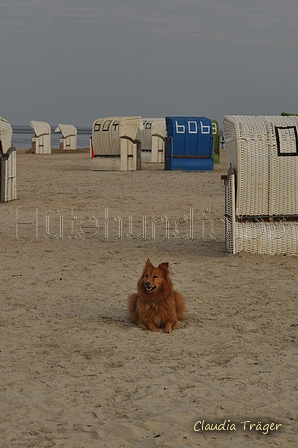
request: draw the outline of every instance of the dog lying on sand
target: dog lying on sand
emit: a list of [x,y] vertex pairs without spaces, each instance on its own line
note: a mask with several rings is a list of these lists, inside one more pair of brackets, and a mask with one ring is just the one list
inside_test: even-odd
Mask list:
[[129,296],[128,301],[129,315],[132,322],[144,330],[154,331],[158,332],[159,328],[163,328],[165,333],[170,333],[175,329],[180,327],[179,322],[184,321],[185,303],[185,299],[181,294],[173,289],[169,273],[169,263],[165,262],[160,264],[155,268],[148,258],[141,277],[138,282],[137,287],[138,292]]

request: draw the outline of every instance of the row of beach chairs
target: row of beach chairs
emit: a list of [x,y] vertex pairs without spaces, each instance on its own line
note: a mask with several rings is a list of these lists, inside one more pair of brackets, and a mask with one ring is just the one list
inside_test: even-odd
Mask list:
[[[49,124],[45,122],[39,121],[31,121],[30,124],[34,131],[35,135],[32,139],[32,152],[36,154],[51,154],[51,128]],[[75,126],[66,124],[59,124],[55,130],[55,132],[63,134],[61,139],[60,137],[60,149],[65,150],[77,150],[77,130]]]
[[[223,120],[223,134],[228,163],[228,173],[223,177],[225,185],[225,238],[227,251],[234,254],[243,251],[262,254],[298,254],[298,116],[284,114],[280,116],[225,116]],[[212,170],[214,166],[215,152],[215,124],[218,132],[218,124],[205,117],[167,117],[163,119],[143,119],[139,117],[109,117],[96,120],[93,125],[90,143],[90,170],[134,170],[140,168],[143,162],[163,162],[166,170]],[[1,201],[6,202],[16,198],[16,150],[11,145],[12,130],[8,121],[0,118],[1,180]],[[46,147],[45,128],[36,128],[36,122],[31,122],[38,138],[45,139],[37,145]]]
[[133,170],[140,169],[143,162],[157,163],[164,163],[165,170],[213,170],[215,163],[220,163],[220,149],[219,130],[217,121],[204,117],[189,117],[143,118],[137,116],[133,117],[109,117],[97,119],[93,124],[90,145],[91,163],[90,170]]

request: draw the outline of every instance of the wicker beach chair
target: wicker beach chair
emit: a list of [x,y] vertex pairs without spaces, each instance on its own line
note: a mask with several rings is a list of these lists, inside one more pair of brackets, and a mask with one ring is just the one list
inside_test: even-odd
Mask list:
[[298,250],[298,133],[298,117],[272,116],[225,116],[223,120],[223,129],[226,146],[229,170],[225,180],[226,249],[233,254],[243,251],[265,254],[296,254]]
[[11,146],[12,134],[12,127],[8,121],[0,117],[0,198],[1,202],[7,202],[13,200],[17,198],[16,177],[16,148]]
[[212,123],[212,128],[213,144],[214,162],[215,164],[219,164],[220,162],[220,145],[219,128],[217,120],[211,119]]
[[92,137],[90,143],[90,170],[116,170],[127,171],[141,169],[141,142],[135,138],[139,128],[142,128],[143,124],[140,116],[134,117],[113,117],[99,118],[93,123],[92,130]]

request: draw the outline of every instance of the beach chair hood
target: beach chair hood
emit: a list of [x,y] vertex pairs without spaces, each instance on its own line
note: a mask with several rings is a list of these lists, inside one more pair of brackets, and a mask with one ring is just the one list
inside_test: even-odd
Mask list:
[[76,136],[77,134],[77,130],[75,126],[66,124],[58,124],[57,128],[55,130],[56,133],[62,133],[63,137],[66,138],[72,136]]
[[49,124],[45,122],[39,121],[31,121],[29,125],[33,128],[37,138],[43,135],[51,134],[51,128]]

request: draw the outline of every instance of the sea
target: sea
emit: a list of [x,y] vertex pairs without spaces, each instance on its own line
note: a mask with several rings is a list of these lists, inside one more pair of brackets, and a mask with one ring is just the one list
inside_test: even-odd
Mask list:
[[[12,146],[19,148],[31,148],[31,140],[35,135],[33,128],[30,126],[12,125],[13,132],[12,137]],[[90,144],[90,138],[92,134],[92,128],[86,127],[77,127],[77,148],[89,148]],[[60,138],[62,138],[62,133],[56,133],[55,130],[56,127],[51,127],[51,148],[55,149],[60,147]]]
[[[12,139],[12,146],[19,148],[31,148],[32,143],[31,142],[32,137],[35,135],[34,131],[30,126],[12,125],[13,132]],[[90,148],[90,138],[92,134],[92,127],[76,127],[77,131],[77,148]],[[55,130],[56,127],[52,126],[51,129],[51,148],[55,149],[59,149],[60,145],[60,138],[62,138],[62,133],[56,133]],[[222,149],[224,146],[223,133],[222,129],[219,129],[219,133],[221,146]]]

